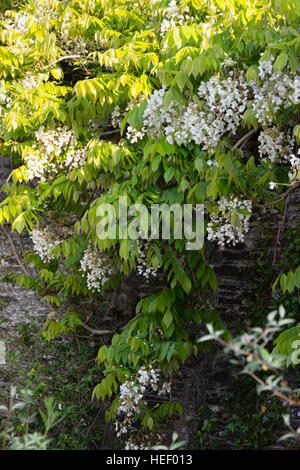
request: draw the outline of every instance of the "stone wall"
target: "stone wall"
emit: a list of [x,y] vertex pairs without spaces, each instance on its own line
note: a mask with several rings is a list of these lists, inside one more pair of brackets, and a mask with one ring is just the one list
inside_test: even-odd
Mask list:
[[278,253],[284,245],[284,232],[289,227],[295,227],[300,221],[300,188],[296,188],[294,192],[290,193],[286,206],[285,215],[280,212],[276,209],[267,209],[263,212],[255,213],[250,222],[250,229],[246,237],[245,243],[232,248],[217,249],[215,245],[208,246],[209,257],[209,261],[216,273],[218,278],[218,289],[216,295],[213,300],[215,306],[219,309],[222,314],[222,318],[230,324],[240,320],[243,316],[245,312],[247,300],[245,295],[250,290],[249,279],[249,273],[254,266],[254,262],[253,258],[254,250],[259,253],[261,248],[259,242],[267,237],[271,240],[266,251],[266,256],[270,263],[273,263],[274,257],[274,249],[277,251],[274,264],[276,264]]
[[[210,299],[215,308],[219,310],[221,316],[229,330],[234,333],[236,326],[241,326],[245,321],[248,301],[251,296],[251,282],[248,277],[255,269],[255,256],[260,253],[261,247],[259,242],[267,237],[271,241],[264,249],[264,254],[269,263],[276,265],[277,255],[274,260],[275,246],[278,253],[285,245],[284,231],[289,227],[295,227],[300,221],[300,187],[291,192],[287,201],[285,215],[275,209],[270,209],[255,214],[252,218],[249,231],[244,244],[231,248],[220,249],[214,244],[208,244],[207,249],[209,262],[217,274],[218,282],[218,288],[216,294],[210,295]],[[189,439],[193,431],[193,426],[188,425],[189,419],[196,419],[199,414],[199,408],[207,405],[218,414],[220,410],[223,398],[230,390],[232,384],[238,373],[237,367],[232,367],[227,356],[217,348],[213,352],[200,354],[197,360],[190,361],[184,369],[184,381],[179,380],[177,395],[183,405],[184,413],[179,427],[182,431],[184,439]],[[261,282],[258,276],[256,282]],[[270,284],[270,293],[272,290],[272,284]],[[256,255],[252,256],[255,249]]]

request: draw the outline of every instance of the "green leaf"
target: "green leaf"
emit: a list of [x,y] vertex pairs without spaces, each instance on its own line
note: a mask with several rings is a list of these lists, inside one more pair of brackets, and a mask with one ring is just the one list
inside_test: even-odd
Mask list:
[[274,70],[277,72],[283,69],[286,65],[288,61],[288,56],[283,50],[279,55],[275,61],[274,66]]
[[164,323],[166,327],[169,328],[173,320],[173,317],[170,311],[168,310],[164,316],[162,322],[163,320],[163,325]]
[[170,361],[173,355],[175,348],[175,343],[172,343],[169,349],[166,357],[168,362]]
[[165,182],[168,183],[174,176],[174,168],[172,167],[170,167],[165,171],[164,176]]
[[159,357],[159,361],[162,362],[165,358],[167,354],[168,350],[170,346],[170,343],[168,342],[164,344],[163,344],[160,351]]
[[162,159],[161,155],[157,155],[153,160],[151,166],[153,172],[156,172],[159,166]]
[[147,427],[151,430],[153,429],[154,421],[153,423],[153,419],[150,415],[147,420]]

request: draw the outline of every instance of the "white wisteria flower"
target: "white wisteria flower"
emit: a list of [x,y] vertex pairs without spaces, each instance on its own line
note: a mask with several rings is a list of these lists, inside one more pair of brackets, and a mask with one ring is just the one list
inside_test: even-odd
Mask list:
[[191,101],[185,106],[171,102],[167,108],[164,107],[164,100],[167,90],[165,86],[156,91],[149,97],[143,118],[143,125],[148,135],[153,139],[165,136],[168,143],[185,144],[193,140],[197,145],[202,145],[204,150],[214,151],[223,135],[230,132],[234,134],[240,126],[249,96],[249,87],[242,72],[236,77],[231,70],[224,79],[215,74],[210,80],[201,84],[198,90],[199,101]]
[[98,250],[90,245],[85,251],[83,257],[80,262],[82,276],[86,278],[87,286],[89,290],[96,291],[100,291],[103,286],[110,278],[114,272],[113,268],[106,254]]
[[285,133],[281,131],[278,127],[274,126],[262,131],[258,137],[259,146],[258,147],[260,157],[264,160],[269,159],[273,163],[283,162],[289,159],[294,143],[289,133]]
[[35,253],[39,255],[42,261],[46,262],[51,261],[54,257],[54,250],[55,246],[60,244],[62,240],[56,240],[53,233],[49,229],[45,228],[44,229],[34,228],[31,232],[30,237],[33,243],[33,249]]
[[31,148],[25,148],[22,155],[26,168],[26,173],[29,180],[37,178],[41,181],[45,181],[63,171],[70,171],[74,169],[82,167],[86,162],[86,149],[80,147],[73,131],[65,127],[59,127],[52,129],[45,130],[42,126],[35,134],[36,141]]
[[125,434],[128,434],[126,445],[128,449],[146,449],[145,445],[133,443],[130,434],[134,429],[134,421],[135,415],[139,413],[141,406],[145,403],[144,398],[145,393],[154,392],[158,392],[158,396],[165,395],[171,391],[171,381],[163,381],[161,377],[161,371],[150,364],[149,366],[142,366],[137,372],[135,378],[126,380],[120,387],[119,402],[117,413],[117,419],[115,423],[115,427],[118,438]]
[[245,235],[249,230],[249,221],[252,211],[252,201],[248,200],[240,199],[237,197],[232,196],[228,198],[222,196],[218,203],[218,212],[216,213],[210,214],[210,220],[208,223],[207,228],[208,240],[217,241],[219,246],[224,247],[226,244],[235,246],[238,243],[244,243]]
[[288,66],[279,72],[275,72],[273,67],[275,58],[270,55],[267,59],[261,60],[258,67],[260,80],[256,81],[250,80],[249,84],[251,87],[253,95],[252,108],[255,113],[258,123],[265,125],[272,123],[274,115],[279,111],[282,106],[286,108],[290,106],[299,104],[300,100],[300,78],[296,73],[292,73]]
[[180,9],[180,7],[175,0],[171,0],[167,7],[163,11],[163,18],[160,27],[160,35],[163,36],[171,29],[176,26],[180,26],[186,24],[190,21],[192,21],[195,19],[191,16],[189,7],[187,4],[184,8]]
[[[227,57],[223,64],[223,72],[212,76],[208,81],[203,81],[199,86],[197,99],[192,99],[185,105],[171,101],[166,109],[164,103],[167,91],[166,85],[153,92],[148,101],[143,117],[143,127],[141,135],[136,135],[135,140],[143,137],[145,133],[153,139],[165,137],[168,143],[182,145],[192,141],[213,153],[222,138],[226,134],[234,135],[243,123],[244,114],[247,109],[253,110],[259,124],[264,126],[271,124],[275,115],[280,109],[299,104],[300,100],[300,80],[297,74],[291,72],[288,66],[280,72],[274,72],[273,64],[274,57],[259,62],[259,76],[257,81],[251,80],[247,82],[244,71],[236,71],[236,64]],[[281,133],[275,126],[270,130],[262,131],[260,138],[260,151],[261,157],[268,153],[268,158],[272,161],[278,160],[278,154],[285,150],[287,143],[281,149],[282,141]],[[272,140],[276,145],[271,149]]]

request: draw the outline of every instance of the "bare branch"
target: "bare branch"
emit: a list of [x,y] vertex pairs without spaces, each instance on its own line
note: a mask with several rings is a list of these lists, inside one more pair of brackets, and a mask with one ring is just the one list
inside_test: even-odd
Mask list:
[[11,235],[4,227],[5,226],[1,226],[2,230],[7,238],[10,244],[15,257],[17,262],[19,265],[23,273],[27,276],[31,278],[32,278],[32,276],[29,270],[25,264],[22,261],[18,253],[15,245]]
[[95,329],[90,327],[84,323],[83,322],[80,326],[84,328],[87,331],[93,335],[105,335],[114,334],[115,330],[101,330]]
[[80,55],[66,55],[68,56],[63,56],[55,60],[55,61],[48,65],[41,68],[42,71],[47,70],[55,65],[60,62],[67,60],[85,59],[87,58]]
[[242,137],[236,142],[232,148],[233,151],[241,146],[242,146],[248,141],[251,136],[258,132],[259,128],[255,129],[253,129],[251,130]]

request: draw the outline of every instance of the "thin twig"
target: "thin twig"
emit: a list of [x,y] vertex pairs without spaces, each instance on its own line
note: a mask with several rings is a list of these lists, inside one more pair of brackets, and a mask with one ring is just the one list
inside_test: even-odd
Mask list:
[[271,200],[264,204],[255,203],[255,206],[261,209],[268,207],[268,206],[276,204],[284,200],[291,192],[300,187],[300,181],[298,181],[290,187],[287,191],[281,194],[279,198]]
[[116,134],[120,134],[120,129],[113,129],[115,130],[106,131],[101,133],[100,136],[100,137],[105,136],[113,135]]
[[[239,349],[238,351],[229,343],[220,338],[217,338],[217,342],[219,342],[222,346],[226,346],[228,348],[236,354],[239,353],[248,357],[256,359],[271,372],[275,373],[275,375],[280,376],[279,371],[275,369],[268,363],[264,361],[256,354],[252,352],[246,351]],[[279,391],[273,388],[272,392],[277,396],[291,405],[300,407],[300,400],[290,398]],[[246,369],[245,372],[253,378],[257,382],[264,387],[268,387],[268,384],[261,379],[249,369]],[[282,380],[283,385],[287,385],[286,380]]]
[[[274,389],[272,389],[272,393],[277,396],[291,405],[298,406],[300,405],[300,400],[294,400],[291,398]],[[250,370],[248,368],[246,371],[248,375],[250,375],[254,380],[262,385],[262,386],[267,387],[268,387],[268,384],[262,380],[255,374]]]
[[262,207],[267,207],[268,205],[272,205],[282,201],[283,200],[288,196],[291,192],[299,187],[300,187],[300,181],[299,181],[293,185],[284,193],[280,196],[281,197],[275,200],[271,201],[270,201],[261,206]]
[[279,244],[279,241],[281,233],[283,230],[285,223],[287,210],[287,206],[289,197],[289,193],[285,201],[284,213],[282,221],[280,225],[279,226],[275,244],[274,249],[273,260],[272,265],[274,266],[276,262],[277,252],[277,248]]

